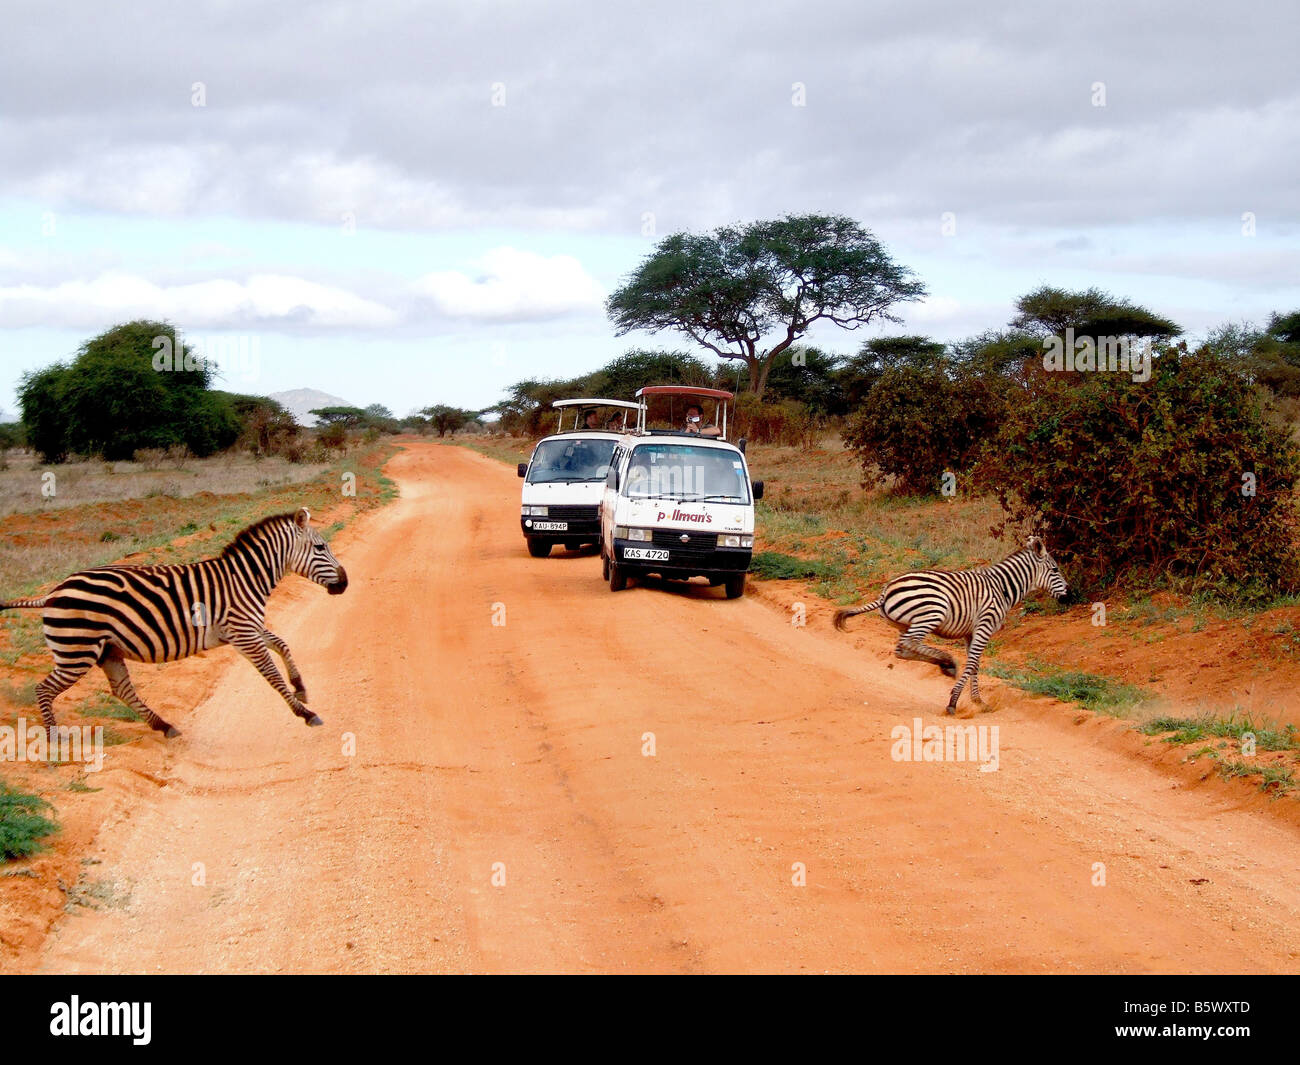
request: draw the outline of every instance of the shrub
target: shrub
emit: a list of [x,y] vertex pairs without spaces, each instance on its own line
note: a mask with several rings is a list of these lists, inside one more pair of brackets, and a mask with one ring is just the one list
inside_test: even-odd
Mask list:
[[317,435],[317,441],[323,448],[338,449],[343,449],[347,446],[348,436],[346,427],[341,423],[336,422],[320,429]]
[[24,375],[18,394],[32,445],[49,461],[62,461],[69,452],[101,454],[108,460],[127,459],[137,450],[182,444],[201,457],[231,445],[239,433],[239,423],[232,409],[220,394],[209,391],[212,371],[178,340],[174,328],[166,323],[141,320],[117,326],[83,344],[73,361]]
[[999,376],[981,374],[942,358],[926,366],[896,365],[884,370],[860,407],[846,419],[843,439],[862,464],[865,483],[878,482],[893,476],[896,490],[907,494],[933,494],[939,490],[943,473],[967,471],[974,463],[981,440],[996,427],[1004,409],[1011,382]]
[[1122,577],[1141,582],[1173,576],[1223,598],[1254,599],[1300,587],[1300,572],[1295,551],[1296,513],[1293,491],[1300,469],[1300,456],[1285,429],[1270,422],[1243,370],[1210,351],[1189,354],[1182,345],[1167,349],[1153,360],[1151,380],[1136,383],[1127,373],[1036,373],[1027,375],[998,432],[981,453],[978,480],[997,492],[1009,519],[1045,530],[1056,559],[1084,586],[1100,586]]
[[817,426],[817,421],[804,403],[788,399],[777,402],[764,402],[750,392],[737,396],[734,415],[734,424],[727,428],[731,439],[747,438],[751,442],[776,444],[790,446],[811,446],[811,439]]
[[42,849],[41,838],[54,832],[57,826],[43,814],[50,808],[49,804],[37,796],[21,793],[0,781],[0,861],[26,857]]

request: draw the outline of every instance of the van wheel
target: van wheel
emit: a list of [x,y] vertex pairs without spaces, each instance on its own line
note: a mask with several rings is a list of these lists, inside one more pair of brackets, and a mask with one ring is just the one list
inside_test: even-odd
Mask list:
[[611,591],[616,592],[624,590],[627,586],[628,580],[626,570],[615,562],[609,560],[607,563],[609,587]]
[[610,577],[610,566],[609,559],[602,553],[602,579],[608,581]]
[[549,556],[551,551],[552,545],[550,541],[544,539],[534,538],[528,539],[528,549],[531,556],[537,558],[544,558]]
[[725,593],[727,599],[736,599],[743,595],[745,587],[745,575],[741,574],[737,576],[727,578],[725,582]]

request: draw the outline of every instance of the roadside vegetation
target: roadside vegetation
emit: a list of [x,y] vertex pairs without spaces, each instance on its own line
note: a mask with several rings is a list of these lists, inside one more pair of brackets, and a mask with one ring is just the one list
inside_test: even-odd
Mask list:
[[51,812],[50,804],[38,796],[17,791],[0,780],[0,864],[32,855],[43,848],[42,840],[57,830],[57,825],[47,814]]

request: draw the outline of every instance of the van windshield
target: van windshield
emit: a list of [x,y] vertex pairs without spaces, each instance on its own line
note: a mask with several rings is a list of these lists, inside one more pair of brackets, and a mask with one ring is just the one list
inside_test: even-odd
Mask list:
[[591,439],[577,437],[552,439],[541,442],[534,453],[527,477],[527,483],[583,482],[603,480],[607,475],[610,461],[616,441],[609,439]]
[[750,487],[743,461],[737,453],[726,449],[702,447],[689,444],[655,443],[636,447],[632,454],[623,484],[623,494],[631,498],[664,498],[679,501],[705,501],[747,504],[751,502]]

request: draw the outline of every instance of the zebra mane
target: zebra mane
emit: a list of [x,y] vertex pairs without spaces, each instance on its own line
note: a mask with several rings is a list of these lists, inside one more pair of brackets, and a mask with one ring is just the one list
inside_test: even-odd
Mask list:
[[295,512],[287,512],[266,517],[251,524],[239,532],[232,541],[223,548],[219,557],[226,559],[239,552],[244,548],[253,544],[261,538],[259,534],[271,526],[284,522],[293,523],[295,518]]

